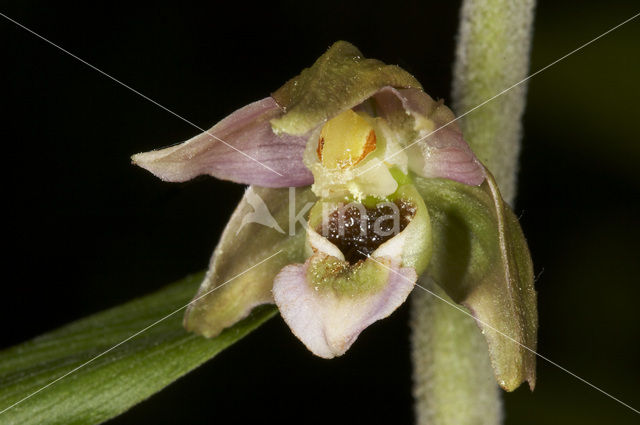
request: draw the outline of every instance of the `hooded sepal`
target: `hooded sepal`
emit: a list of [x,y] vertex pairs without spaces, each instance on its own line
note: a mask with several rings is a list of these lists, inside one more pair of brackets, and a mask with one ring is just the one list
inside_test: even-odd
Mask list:
[[411,75],[396,65],[387,65],[378,60],[364,58],[356,47],[346,41],[337,41],[311,67],[304,70],[271,95],[277,103],[286,110],[286,114],[271,121],[276,132],[297,135],[305,134],[334,116],[361,103],[385,86],[408,88],[409,87],[421,88],[420,83]]
[[[194,300],[185,313],[184,324],[187,330],[209,337],[214,337],[224,329],[246,317],[255,306],[274,302],[271,291],[274,277],[287,264],[303,261],[305,257],[305,240],[303,226],[295,222],[295,234],[290,236],[290,192],[286,189],[271,189],[256,187],[249,187],[228,223],[214,252],[209,269]],[[315,197],[309,188],[295,190],[295,204],[299,210],[309,203],[315,201]],[[261,214],[268,210],[272,215]]]
[[277,135],[272,131],[270,120],[283,114],[282,110],[270,96],[240,108],[208,130],[180,144],[163,149],[137,154],[132,157],[133,163],[151,172],[163,180],[173,182],[183,182],[200,175],[210,175],[217,178],[245,184],[252,184],[267,187],[305,186],[313,183],[313,178],[309,170],[303,165],[302,158],[307,138],[283,134]]
[[435,249],[427,273],[456,302],[465,306],[470,310],[486,339],[492,364],[498,382],[506,391],[512,391],[526,380],[532,389],[535,385],[535,353],[537,341],[537,316],[533,269],[527,244],[517,219],[509,207],[502,200],[493,177],[487,171],[487,180],[480,186],[470,186],[449,180],[415,178],[415,183],[429,208]]

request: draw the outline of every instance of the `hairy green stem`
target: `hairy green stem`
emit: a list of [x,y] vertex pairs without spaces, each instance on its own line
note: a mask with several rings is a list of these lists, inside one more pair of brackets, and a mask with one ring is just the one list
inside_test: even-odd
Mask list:
[[[412,301],[413,357],[415,378],[416,422],[421,425],[432,424],[443,425],[500,424],[502,413],[499,392],[490,364],[487,345],[473,319],[430,293],[417,289]],[[432,282],[420,281],[421,286],[452,303],[450,299],[441,288]]]
[[[497,181],[504,199],[511,204],[515,196],[517,168],[521,130],[521,118],[524,111],[526,92],[526,83],[519,84],[528,73],[533,18],[534,0],[465,0],[462,7],[453,85],[453,107],[458,116],[483,103],[489,101],[460,120],[465,137],[478,157],[492,172]],[[508,89],[493,100],[488,100]]]
[[[500,393],[491,368],[486,343],[473,319],[425,291],[416,291],[413,301],[411,322],[414,371],[414,391],[417,425],[496,425],[502,422]],[[534,0],[465,0],[462,5],[453,86],[453,107],[458,116],[467,112],[524,79],[528,70],[533,17]],[[521,118],[524,110],[526,85],[520,84],[463,117],[461,123],[465,137],[478,157],[494,174],[505,200],[511,203],[515,196],[517,164],[521,131]],[[427,288],[444,297],[444,292],[435,284],[426,281]]]

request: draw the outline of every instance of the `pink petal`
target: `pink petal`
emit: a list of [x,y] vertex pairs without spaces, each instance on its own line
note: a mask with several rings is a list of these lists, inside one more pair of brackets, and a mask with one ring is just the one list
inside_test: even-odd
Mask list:
[[484,169],[464,139],[459,128],[452,112],[440,102],[434,101],[428,94],[418,89],[397,89],[390,87],[384,87],[374,97],[379,114],[384,117],[391,116],[398,113],[400,108],[413,116],[416,121],[427,118],[435,123],[434,131],[426,131],[416,140],[408,141],[406,145],[410,160],[409,165],[412,171],[423,177],[440,178],[446,178],[470,185],[479,185],[484,181],[485,177]]
[[163,149],[134,155],[132,159],[134,163],[146,169],[165,181],[182,182],[203,174],[240,183],[269,187],[306,186],[313,182],[312,174],[303,164],[302,158],[307,138],[285,134],[277,135],[272,132],[270,120],[284,113],[271,97],[267,97],[237,110],[208,130],[178,145]]
[[273,295],[282,316],[292,331],[315,355],[325,358],[332,358],[344,354],[354,342],[360,333],[371,324],[388,316],[404,302],[413,288],[417,275],[413,268],[401,268],[391,265],[388,280],[382,289],[373,293],[363,293],[356,295],[341,295],[333,291],[315,291],[312,282],[307,281],[307,270],[310,259],[304,264],[290,265],[283,268],[274,280]]

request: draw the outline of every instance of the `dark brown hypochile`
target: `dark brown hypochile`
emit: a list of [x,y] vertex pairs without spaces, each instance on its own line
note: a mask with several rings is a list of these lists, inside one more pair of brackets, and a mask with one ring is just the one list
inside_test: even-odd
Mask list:
[[[361,221],[361,213],[362,205],[358,206],[350,204],[333,211],[328,217],[326,230],[321,227],[315,230],[324,236],[341,250],[347,261],[352,265],[364,259],[382,244],[403,230],[415,215],[416,209],[413,203],[403,200],[396,200],[397,212],[389,204],[380,204],[373,208],[364,208],[366,227]],[[384,216],[394,216],[399,214],[398,225],[398,232],[392,232],[395,221],[392,217],[382,219],[379,224],[381,232],[376,232],[374,226],[377,220]],[[342,232],[339,230],[342,225]]]

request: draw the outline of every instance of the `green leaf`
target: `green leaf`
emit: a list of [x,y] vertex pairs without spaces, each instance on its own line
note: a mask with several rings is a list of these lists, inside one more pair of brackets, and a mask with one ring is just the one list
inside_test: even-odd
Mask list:
[[[309,187],[296,189],[290,192],[289,188],[275,189],[252,186],[247,191],[229,221],[214,252],[209,270],[201,285],[193,303],[189,307],[185,315],[185,327],[190,331],[209,337],[217,336],[223,330],[249,315],[252,309],[258,305],[274,303],[272,293],[273,279],[285,265],[305,261],[305,232],[299,220],[294,220],[296,215],[310,208],[316,198]],[[212,292],[211,291],[221,285],[225,286]]]
[[474,316],[486,339],[493,368],[498,382],[505,390],[512,391],[526,380],[532,389],[535,384],[535,353],[537,337],[537,315],[532,264],[528,248],[517,218],[502,199],[492,176],[488,173],[488,177],[481,186],[471,186],[444,179],[427,179],[416,177],[415,184],[424,199],[430,214],[432,225],[434,253],[427,272],[447,293],[454,301],[467,307]]
[[304,70],[271,95],[287,112],[281,117],[271,121],[274,131],[298,135],[303,135],[324,121],[340,113],[361,103],[383,87],[388,86],[407,88],[421,88],[420,83],[411,75],[396,65],[386,65],[382,62],[374,59],[365,59],[356,47],[346,41],[338,41],[309,68]]
[[[174,314],[29,398],[0,414],[0,424],[93,424],[105,421],[121,413],[160,390],[254,330],[277,312],[273,306],[264,306],[256,310],[247,318],[214,339],[208,339],[185,332],[180,321],[180,314]],[[4,410],[48,384],[92,359],[167,315],[186,305],[202,278],[202,273],[186,278],[152,294],[88,317],[14,347],[0,352],[0,411]]]

